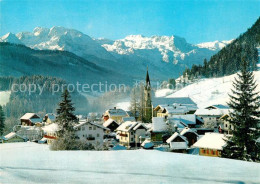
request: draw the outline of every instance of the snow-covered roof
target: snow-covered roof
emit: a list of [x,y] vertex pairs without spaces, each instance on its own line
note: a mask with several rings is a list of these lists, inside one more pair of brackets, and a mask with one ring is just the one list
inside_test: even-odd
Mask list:
[[23,115],[20,119],[29,119],[33,117],[35,115],[39,117],[37,114],[33,113],[27,113]]
[[40,118],[32,118],[29,120],[33,123],[42,123],[42,119]]
[[153,117],[152,120],[152,131],[154,132],[158,132],[165,131],[167,129],[167,125],[165,121],[165,118],[163,117]]
[[121,109],[113,108],[115,109],[110,109],[105,112],[112,116],[128,116],[127,112],[122,109]]
[[223,148],[226,144],[225,140],[224,142],[225,137],[224,134],[214,133],[207,133],[199,139],[193,146],[193,147],[202,148],[214,149],[218,150],[222,150]]
[[141,145],[142,147],[148,149],[153,147],[155,145],[149,140],[145,140]]
[[209,109],[211,110],[207,109],[200,109],[196,110],[195,114],[198,115],[203,115],[218,116],[222,116],[224,113],[219,109]]
[[52,123],[52,124],[42,127],[42,128],[45,133],[50,132],[55,132],[59,130],[58,124],[56,123]]
[[166,140],[167,144],[168,143],[172,142],[175,138],[180,137],[182,138],[184,142],[188,142],[187,141],[186,137],[185,137],[181,135],[177,132],[175,132],[171,137]]
[[20,138],[24,139],[24,138],[14,132],[11,132],[5,136],[4,137],[5,140],[8,140],[16,136],[20,137]]
[[197,135],[198,136],[199,136],[195,131],[187,127],[185,128],[181,131],[180,135],[182,135],[182,136],[189,132],[191,132]]
[[191,104],[196,105],[196,103],[192,101],[189,97],[175,97],[171,98],[157,97],[158,98],[154,98],[152,101],[152,103],[153,107],[157,107],[159,105],[171,105],[175,103],[178,104]]
[[196,115],[194,114],[188,114],[184,115],[174,115],[168,118],[169,120],[178,121],[185,123],[187,125],[196,124]]
[[208,109],[213,108],[218,109],[230,109],[230,107],[226,105],[218,104],[214,105],[212,105],[205,108]]
[[143,126],[146,130],[147,128],[143,123],[130,121],[127,121],[123,123],[115,130],[120,131],[129,131],[133,129],[133,130],[137,130],[140,126]]
[[104,127],[104,126],[97,123],[93,121],[81,120],[80,119],[79,124],[75,125],[74,128],[77,128],[83,125],[88,123],[97,127],[107,130],[110,130],[108,128]]
[[111,123],[115,122],[116,124],[118,123],[114,120],[110,118],[104,122],[103,125],[104,127],[108,127]]
[[136,121],[135,117],[124,117],[122,118],[123,122],[130,121]]

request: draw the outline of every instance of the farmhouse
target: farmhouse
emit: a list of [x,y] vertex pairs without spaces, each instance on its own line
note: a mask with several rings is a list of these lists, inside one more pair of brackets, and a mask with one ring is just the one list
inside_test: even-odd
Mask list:
[[171,137],[166,140],[166,141],[170,146],[170,150],[172,151],[185,152],[185,151],[188,147],[188,142],[186,138],[182,135],[181,135],[177,132],[175,132]]
[[43,121],[43,123],[44,121],[46,125],[50,124],[55,122],[56,118],[56,115],[52,113],[48,113],[44,116]]
[[21,121],[21,125],[26,126],[35,126],[33,125],[41,126],[42,124],[42,120],[37,114],[33,113],[27,113],[21,117],[20,120]]
[[199,148],[199,155],[208,156],[219,157],[221,156],[221,152],[226,144],[225,140],[224,142],[225,137],[224,134],[214,133],[207,133],[197,141],[192,147]]
[[110,118],[114,120],[119,123],[122,123],[123,121],[123,119],[121,118],[125,117],[129,117],[129,116],[126,111],[125,111],[122,109],[118,109],[115,107],[112,109],[107,110],[104,114],[104,117],[108,116],[107,117],[107,119]]
[[131,147],[140,147],[141,144],[144,139],[145,141],[145,139],[149,133],[147,132],[148,128],[142,123],[138,122],[129,121],[122,123],[116,130],[118,135],[120,144],[124,146]]
[[111,132],[114,132],[119,126],[119,124],[114,120],[110,118],[111,119],[106,120],[103,124],[103,126],[109,129],[110,129]]

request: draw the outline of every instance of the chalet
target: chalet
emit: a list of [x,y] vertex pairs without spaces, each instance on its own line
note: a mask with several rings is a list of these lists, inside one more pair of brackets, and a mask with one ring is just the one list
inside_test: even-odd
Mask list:
[[[164,115],[168,113],[171,114],[194,114],[194,112],[198,109],[196,103],[192,101],[189,97],[181,97],[169,98],[157,97],[152,100],[153,112],[153,117],[157,117],[157,113],[158,113],[159,117],[166,116]],[[163,109],[166,107],[167,109]],[[168,105],[168,108],[167,107]]]
[[175,132],[171,137],[166,140],[166,141],[170,146],[170,150],[172,151],[181,152],[185,152],[187,150],[188,146],[188,142],[186,138],[182,135],[181,135],[177,132]]
[[2,138],[2,142],[5,143],[20,142],[25,142],[26,139],[23,137],[14,132],[12,132],[8,134]]
[[129,121],[122,123],[116,130],[118,135],[120,144],[127,147],[140,147],[142,140],[144,140],[147,136],[149,133],[147,132],[148,128],[142,123],[138,122]]
[[112,119],[110,119],[106,120],[103,124],[103,126],[109,129],[110,129],[111,132],[114,132],[119,126],[119,125],[116,121]]
[[36,125],[37,126],[41,126],[42,124],[42,120],[37,114],[33,113],[27,113],[20,118],[21,124],[21,125],[26,126],[32,126]]
[[197,141],[192,147],[197,148],[199,148],[199,155],[206,156],[219,157],[221,156],[221,152],[226,144],[225,139],[224,141],[225,137],[224,134],[214,133],[207,133]]
[[74,128],[76,131],[76,136],[77,136],[79,140],[85,141],[88,143],[95,145],[103,146],[103,139],[105,131],[109,130],[109,129],[93,121],[81,120],[78,125],[74,126]]
[[187,127],[181,131],[180,135],[186,137],[187,142],[188,140],[188,145],[189,147],[193,145],[198,140],[199,136],[195,131],[196,130],[191,129]]
[[181,122],[181,121],[173,119],[168,119],[161,117],[153,117],[152,120],[152,127],[148,130],[150,133],[152,142],[153,142],[158,145],[159,144],[165,143],[168,138],[170,137],[169,132],[181,131],[182,130],[186,127],[188,127],[186,124]]
[[158,105],[158,106],[154,108],[154,116],[159,117],[171,117],[175,115],[179,115],[192,114],[197,110],[197,106],[195,105],[188,105],[190,104],[185,105],[181,104],[178,104],[174,103],[176,104],[166,105]]
[[13,127],[13,131],[24,138],[30,141],[39,140],[43,138],[44,134],[43,129],[42,131],[42,127],[34,126],[27,126],[17,125]]
[[46,125],[50,124],[55,122],[56,118],[56,115],[52,113],[48,113],[44,116],[43,121],[43,123],[44,121]]
[[220,117],[219,122],[220,120],[221,133],[228,134],[232,134],[232,132],[234,129],[234,125],[233,125],[228,121],[230,121],[230,117],[229,114],[224,114],[224,115]]
[[104,118],[106,115],[107,117],[112,119],[119,123],[122,123],[123,121],[123,119],[121,118],[125,117],[129,117],[129,116],[126,111],[125,111],[122,109],[118,109],[115,107],[112,109],[107,110],[104,114]]
[[48,139],[47,140],[47,144],[51,144],[53,141],[53,140],[57,139],[57,132],[59,129],[58,125],[57,123],[54,123],[50,124],[46,126],[45,126],[42,128],[44,132],[44,138]]

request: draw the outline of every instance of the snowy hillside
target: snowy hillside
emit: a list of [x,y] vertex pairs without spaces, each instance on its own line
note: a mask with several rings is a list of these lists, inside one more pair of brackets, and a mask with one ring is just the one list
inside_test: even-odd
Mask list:
[[[156,96],[159,97],[165,96],[166,97],[190,97],[196,104],[197,102],[198,107],[202,108],[209,105],[216,104],[227,104],[225,103],[229,101],[229,98],[228,93],[231,93],[232,83],[236,74],[228,76],[217,78],[203,79],[198,82],[195,83],[187,86],[180,90],[176,92],[173,92],[173,90],[167,90],[163,89],[156,92]],[[259,83],[257,90],[260,91],[260,71],[256,71],[258,72],[254,72],[258,85]],[[173,94],[168,94],[171,93]]]
[[0,156],[1,160],[0,165],[0,183],[95,183],[178,183],[183,184],[212,183],[249,183],[260,183],[260,164],[255,163],[218,158],[189,155],[176,153],[162,152],[153,150],[149,151],[142,150],[128,151],[50,151],[47,145],[41,145],[34,143],[10,143],[6,144],[0,144]]
[[226,46],[226,45],[231,43],[233,40],[234,39],[227,41],[220,41],[206,42],[198,44],[196,45],[201,48],[206,48],[212,50],[219,50]]

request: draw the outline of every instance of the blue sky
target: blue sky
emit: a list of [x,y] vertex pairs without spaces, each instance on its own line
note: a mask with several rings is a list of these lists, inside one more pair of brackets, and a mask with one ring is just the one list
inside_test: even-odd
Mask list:
[[17,33],[23,31],[31,31],[37,26],[50,28],[54,26],[63,26],[69,28],[73,28],[94,37],[102,37],[112,39],[119,39],[131,34],[141,34],[146,36],[159,35],[177,35],[183,37],[190,43],[198,43],[207,41],[222,40],[229,40],[236,37],[247,30],[257,19],[260,15],[260,0],[238,0],[234,1],[228,0],[162,0],[131,0],[91,0],[87,1],[79,0],[52,0],[0,0],[0,34],[1,36],[8,32]]

